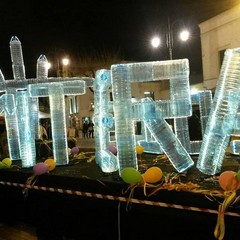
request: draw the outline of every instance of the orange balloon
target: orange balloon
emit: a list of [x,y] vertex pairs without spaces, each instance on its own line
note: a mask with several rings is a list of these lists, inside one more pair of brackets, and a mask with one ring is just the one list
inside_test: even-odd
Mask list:
[[145,181],[145,182],[150,183],[155,183],[161,180],[162,176],[163,176],[163,172],[162,171],[159,167],[154,166],[150,168],[146,170],[146,171],[143,175],[143,177]]
[[138,155],[141,155],[144,151],[144,147],[139,145],[136,146],[136,151]]
[[239,189],[240,187],[240,183],[237,179],[237,173],[233,171],[225,171],[221,173],[219,177],[219,184],[222,189],[226,191],[230,191]]
[[50,171],[54,170],[56,166],[56,161],[55,163],[54,159],[49,159],[51,158],[47,159],[43,162],[48,165],[49,169],[49,171]]

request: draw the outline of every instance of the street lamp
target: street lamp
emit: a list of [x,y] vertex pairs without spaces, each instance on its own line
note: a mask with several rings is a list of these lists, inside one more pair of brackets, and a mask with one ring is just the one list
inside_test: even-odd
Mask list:
[[62,59],[63,69],[63,77],[68,77],[68,68],[69,62],[70,62],[68,58],[64,58]]
[[47,57],[50,55],[50,59],[49,64],[52,65],[48,68],[53,70],[51,70],[51,71],[56,73],[57,77],[68,77],[68,70],[69,72],[68,65],[70,64],[70,60],[64,49],[60,49],[60,50],[55,49],[54,51],[48,52]]
[[156,36],[152,38],[151,43],[154,48],[158,48],[159,47],[161,43],[161,39],[157,36]]
[[66,66],[69,64],[69,59],[67,58],[63,58],[62,61],[63,65]]
[[49,62],[47,62],[47,66],[48,70],[52,68],[52,64]]
[[[170,22],[169,17],[168,20],[166,32],[166,44],[168,49],[169,55],[169,59],[172,60],[173,58],[173,36],[174,38],[173,31],[173,26],[179,21],[175,21],[171,23]],[[179,36],[180,40],[185,42],[186,41],[189,39],[190,35],[189,31],[187,29],[183,29],[180,33]],[[156,36],[151,39],[151,44],[154,48],[158,48],[161,44],[161,38],[157,36]]]
[[[61,61],[62,64],[60,64],[58,57],[57,60],[57,66],[55,66],[55,68],[57,71],[57,77],[68,77],[68,67],[70,60],[67,58],[63,58]],[[53,68],[52,63],[48,62],[48,69],[52,68],[52,66]]]

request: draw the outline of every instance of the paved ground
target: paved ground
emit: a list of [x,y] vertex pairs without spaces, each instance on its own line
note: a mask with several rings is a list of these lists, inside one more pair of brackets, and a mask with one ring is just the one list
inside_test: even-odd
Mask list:
[[95,148],[95,139],[93,138],[76,138],[77,140],[77,145],[81,148]]

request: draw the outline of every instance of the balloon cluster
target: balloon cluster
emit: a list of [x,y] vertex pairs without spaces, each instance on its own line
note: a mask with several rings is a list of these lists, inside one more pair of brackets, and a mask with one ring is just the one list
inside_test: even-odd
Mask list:
[[240,189],[240,170],[237,171],[239,172],[229,171],[225,171],[221,173],[218,180],[219,182],[220,187],[225,191],[231,191]]
[[[112,144],[108,146],[108,150],[115,155],[117,155],[117,147],[114,145]],[[136,146],[136,151],[137,155],[141,156],[144,151],[144,147],[139,145]]]
[[161,169],[159,167],[153,166],[148,169],[142,174],[136,169],[132,167],[128,167],[124,168],[121,172],[121,177],[123,181],[129,184],[141,184],[146,183],[153,184],[158,182],[162,179],[163,175],[163,173]]
[[56,161],[55,163],[54,159],[49,158],[44,161],[45,162],[40,162],[36,164],[33,168],[33,171],[35,175],[41,175],[49,172],[55,169],[56,165]]
[[[162,179],[163,175],[163,174],[162,170],[158,167],[157,166],[153,166],[148,169],[142,174],[136,169],[132,167],[127,167],[122,170],[120,175],[123,181],[129,184],[145,184],[143,183],[153,184],[158,182]],[[136,147],[136,151],[137,155],[142,155],[144,151],[144,147],[140,145],[137,145]]]
[[[42,175],[51,171],[55,169],[56,165],[55,159],[49,158],[43,162],[39,162],[35,165],[33,166],[33,170],[34,174],[32,176],[28,177],[27,182],[26,180],[26,185],[34,185],[38,178],[38,176]],[[25,198],[26,197],[28,196],[28,187],[26,186],[22,191],[22,192]]]
[[9,158],[4,158],[0,163],[0,169],[8,168],[11,167],[12,163],[12,160]]

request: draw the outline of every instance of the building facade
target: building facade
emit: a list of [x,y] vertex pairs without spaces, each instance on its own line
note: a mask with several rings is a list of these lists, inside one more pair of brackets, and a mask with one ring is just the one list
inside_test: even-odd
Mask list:
[[235,7],[220,14],[206,21],[199,24],[202,50],[203,79],[203,85],[205,89],[214,90],[216,86],[220,71],[222,62],[224,55],[225,50],[240,47],[240,35],[239,31],[240,25],[240,4]]

